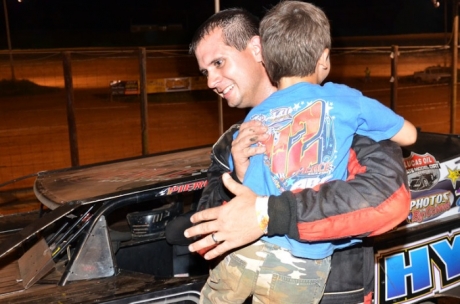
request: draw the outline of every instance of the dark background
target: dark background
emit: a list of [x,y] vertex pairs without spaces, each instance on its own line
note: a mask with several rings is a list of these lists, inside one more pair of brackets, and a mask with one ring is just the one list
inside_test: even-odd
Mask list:
[[[208,0],[21,0],[5,0],[8,11],[12,49],[76,47],[144,46],[188,44],[195,29],[214,12],[214,0]],[[323,8],[331,22],[333,37],[363,36],[371,36],[450,32],[451,24],[451,0],[440,0],[440,8],[435,8],[431,0],[313,0],[311,2]],[[220,0],[220,8],[243,7],[260,17],[279,0]],[[7,48],[3,2],[0,8],[0,50]]]

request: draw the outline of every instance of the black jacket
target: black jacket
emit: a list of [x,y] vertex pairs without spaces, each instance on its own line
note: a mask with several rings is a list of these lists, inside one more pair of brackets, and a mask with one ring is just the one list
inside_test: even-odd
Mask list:
[[[407,218],[409,212],[410,196],[407,184],[407,177],[402,160],[402,153],[399,146],[388,140],[377,143],[366,137],[355,135],[352,146],[349,163],[349,177],[347,181],[335,180],[322,185],[318,188],[305,189],[297,193],[285,192],[278,196],[269,196],[269,216],[268,235],[287,235],[291,238],[306,241],[329,240],[351,237],[364,237],[377,235],[392,229]],[[335,252],[332,257],[332,268],[321,303],[356,303],[363,302],[364,297],[373,291],[373,250],[365,240],[362,244]],[[228,161],[234,132],[238,130],[239,125],[234,125],[224,133],[212,148],[211,165],[208,171],[208,183],[197,206],[197,211],[221,205],[223,201],[228,201],[232,198],[223,185],[221,178],[222,174],[230,171]]]

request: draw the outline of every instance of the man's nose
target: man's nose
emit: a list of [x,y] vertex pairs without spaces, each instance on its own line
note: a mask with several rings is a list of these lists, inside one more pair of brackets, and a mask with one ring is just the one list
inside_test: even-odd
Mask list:
[[213,72],[211,73],[209,73],[207,79],[207,84],[209,88],[214,89],[215,89],[220,81],[221,78],[219,73]]

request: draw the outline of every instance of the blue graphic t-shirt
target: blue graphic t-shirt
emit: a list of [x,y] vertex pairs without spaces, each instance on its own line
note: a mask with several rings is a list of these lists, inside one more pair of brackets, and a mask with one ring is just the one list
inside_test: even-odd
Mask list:
[[[259,120],[267,126],[270,137],[264,144],[266,148],[266,154],[252,156],[243,183],[258,195],[278,195],[284,191],[310,188],[322,183],[334,180],[345,180],[347,176],[347,167],[350,149],[354,134],[364,135],[378,141],[391,138],[403,127],[404,119],[376,100],[363,96],[361,92],[346,86],[332,83],[327,83],[322,86],[303,82],[276,92],[250,111],[245,120]],[[273,237],[263,237],[264,241],[276,244],[291,251],[294,256],[315,259],[321,259],[331,255],[334,249],[346,247],[360,240],[351,239],[334,242],[298,242],[283,235]],[[233,163],[230,158],[231,168]]]

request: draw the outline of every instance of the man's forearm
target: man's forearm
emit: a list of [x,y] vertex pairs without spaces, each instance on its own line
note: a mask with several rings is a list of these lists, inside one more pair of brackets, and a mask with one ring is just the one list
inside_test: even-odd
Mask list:
[[287,235],[293,239],[309,241],[329,240],[350,237],[376,235],[392,229],[406,218],[409,212],[410,194],[407,188],[406,173],[402,161],[401,149],[393,143],[387,141],[376,144],[363,137],[356,141],[355,148],[360,164],[355,163],[356,168],[350,174],[350,181],[331,181],[313,189],[305,189],[297,193],[285,192],[278,196],[270,196],[269,201],[268,212],[269,216],[268,235]]
[[219,206],[225,201],[229,201],[233,195],[223,186],[222,179],[222,174],[226,172],[225,168],[223,168],[217,164],[213,160],[210,167],[208,170],[207,177],[208,183],[203,192],[196,209],[198,211],[213,207]]
[[197,205],[197,210],[202,210],[213,207],[220,206],[224,201],[228,201],[234,196],[223,186],[222,179],[222,175],[225,173],[230,171],[228,164],[228,160],[230,153],[231,143],[233,139],[233,135],[239,128],[239,124],[235,124],[224,133],[214,145],[212,148],[211,161],[210,167],[208,168],[207,175],[208,184],[203,191],[202,195]]

